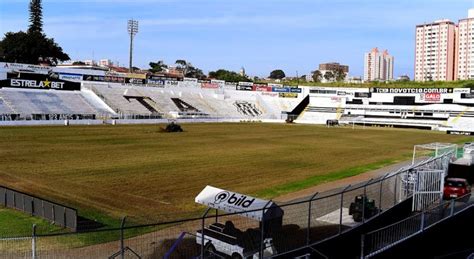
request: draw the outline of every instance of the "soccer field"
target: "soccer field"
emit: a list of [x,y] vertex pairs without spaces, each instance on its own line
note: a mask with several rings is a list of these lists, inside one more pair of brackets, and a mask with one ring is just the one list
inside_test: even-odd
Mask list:
[[194,203],[194,198],[207,184],[222,188],[267,198],[320,182],[360,173],[360,168],[381,165],[407,159],[411,154],[413,145],[432,142],[460,142],[469,140],[469,138],[428,131],[372,128],[368,129],[328,128],[317,126],[282,124],[183,124],[184,133],[161,133],[157,125],[50,127],[0,127],[0,184],[75,207],[79,210],[79,214],[91,217],[117,218],[127,215],[138,222],[147,222],[194,215],[202,208]]

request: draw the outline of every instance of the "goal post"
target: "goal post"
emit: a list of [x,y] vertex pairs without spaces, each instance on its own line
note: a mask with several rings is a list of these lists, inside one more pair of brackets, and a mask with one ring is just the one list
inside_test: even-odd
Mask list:
[[455,156],[457,155],[457,148],[458,148],[456,144],[434,142],[436,143],[423,144],[419,145],[415,145],[413,149],[412,165],[415,164],[416,159],[424,157],[425,158],[431,157],[435,157],[452,152],[454,157]]

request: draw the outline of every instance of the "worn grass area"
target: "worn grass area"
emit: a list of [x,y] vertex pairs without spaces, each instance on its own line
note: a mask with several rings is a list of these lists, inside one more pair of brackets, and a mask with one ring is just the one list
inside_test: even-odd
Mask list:
[[32,234],[32,226],[35,224],[37,227],[49,232],[54,232],[61,231],[61,228],[54,225],[47,221],[37,217],[33,217],[19,211],[0,207],[0,237],[9,237],[14,236],[20,234],[22,235],[27,234]]
[[174,219],[199,213],[203,208],[194,203],[194,198],[207,184],[239,192],[269,197],[298,190],[325,181],[329,181],[356,174],[388,164],[411,153],[413,145],[432,142],[459,142],[467,139],[461,136],[452,136],[437,132],[410,130],[329,128],[303,125],[241,124],[183,124],[185,132],[173,134],[160,133],[157,125],[50,127],[0,127],[0,184],[66,204],[79,209],[79,213],[110,225],[117,225],[121,216],[128,215],[131,222],[145,222]]

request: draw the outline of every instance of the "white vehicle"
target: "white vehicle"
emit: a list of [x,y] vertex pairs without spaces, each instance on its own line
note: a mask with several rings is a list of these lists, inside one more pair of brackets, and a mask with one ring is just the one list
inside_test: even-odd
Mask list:
[[198,245],[203,245],[206,255],[224,255],[233,258],[260,258],[260,255],[263,251],[263,258],[277,253],[273,243],[273,239],[270,231],[264,231],[270,229],[274,230],[281,227],[283,214],[282,209],[272,202],[259,199],[209,186],[207,186],[196,198],[197,203],[203,204],[215,209],[222,210],[231,213],[238,213],[239,216],[250,218],[260,221],[260,226],[264,226],[263,238],[261,228],[253,229],[248,229],[244,231],[237,229],[231,221],[227,221],[223,224],[218,222],[213,223],[197,231],[196,236],[196,241]]

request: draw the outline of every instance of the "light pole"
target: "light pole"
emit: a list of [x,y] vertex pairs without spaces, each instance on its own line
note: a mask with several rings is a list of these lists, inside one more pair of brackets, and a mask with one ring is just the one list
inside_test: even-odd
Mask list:
[[299,78],[298,71],[296,71],[297,85],[298,87],[299,83]]
[[128,27],[127,25],[129,36],[130,34],[130,41],[129,66],[129,70],[131,74],[133,71],[132,58],[133,60],[133,40],[134,36],[138,33],[138,21],[131,19],[132,20],[128,20]]

